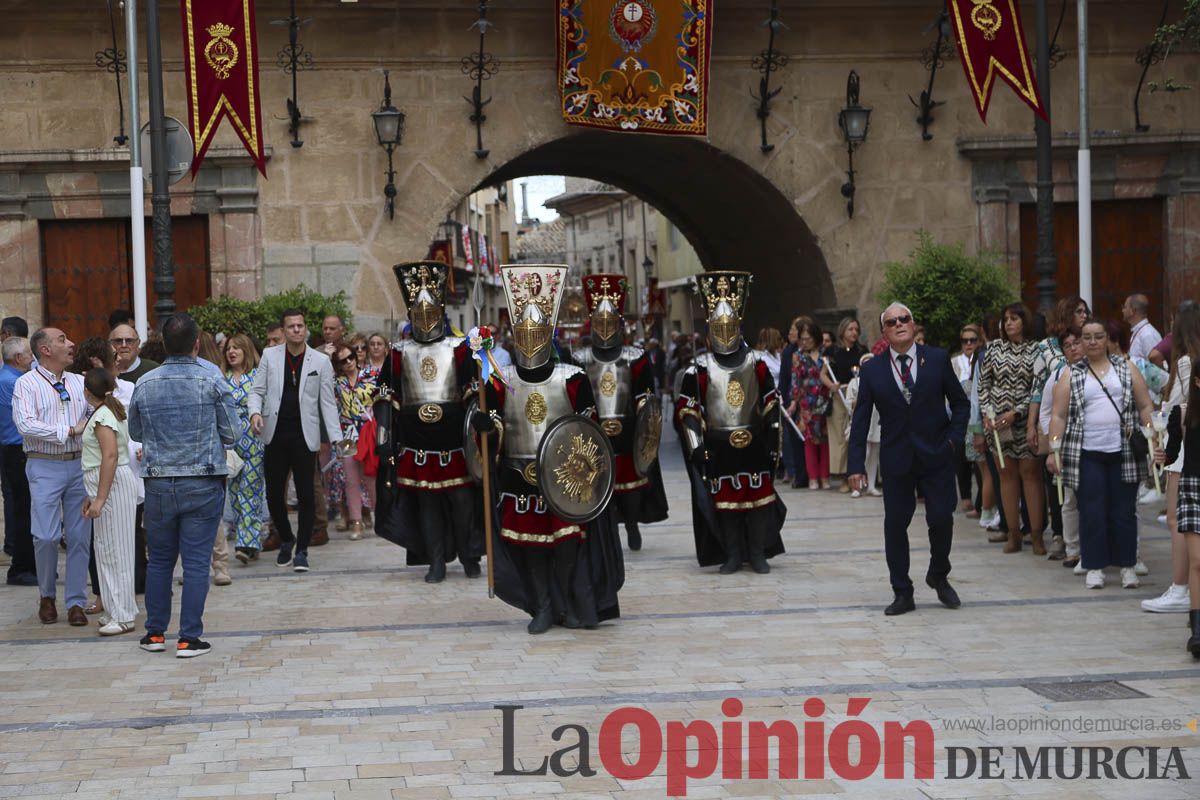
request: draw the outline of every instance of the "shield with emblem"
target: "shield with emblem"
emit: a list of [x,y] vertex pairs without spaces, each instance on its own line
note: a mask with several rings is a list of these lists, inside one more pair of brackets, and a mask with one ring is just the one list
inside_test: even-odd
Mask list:
[[635,470],[639,477],[646,477],[657,460],[662,431],[663,421],[661,405],[657,398],[650,398],[641,406],[636,415],[632,455]]
[[615,485],[615,459],[607,437],[599,424],[589,418],[576,415],[567,415],[554,422],[542,437],[536,459],[538,484],[546,503],[554,514],[569,522],[586,522],[598,517],[609,504]]
[[484,467],[481,453],[476,436],[471,424],[473,416],[480,413],[477,398],[472,398],[469,403],[465,415],[463,435],[463,445],[468,474],[476,484],[482,484]]

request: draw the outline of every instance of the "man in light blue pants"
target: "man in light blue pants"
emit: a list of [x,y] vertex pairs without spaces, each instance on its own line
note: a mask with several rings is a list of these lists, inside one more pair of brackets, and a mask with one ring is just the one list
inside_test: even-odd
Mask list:
[[81,465],[81,435],[89,417],[82,377],[65,371],[73,345],[62,330],[47,327],[34,333],[29,342],[37,363],[16,381],[13,390],[13,421],[23,440],[31,499],[31,523],[40,596],[39,619],[45,624],[55,623],[59,617],[55,605],[59,538],[66,535],[67,555],[64,597],[71,626],[87,626],[84,610],[90,551],[91,522],[81,515],[86,496]]

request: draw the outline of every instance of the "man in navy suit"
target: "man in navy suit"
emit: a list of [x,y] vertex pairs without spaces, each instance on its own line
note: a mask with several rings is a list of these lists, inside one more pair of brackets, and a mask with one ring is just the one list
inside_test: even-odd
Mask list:
[[895,600],[884,610],[887,616],[899,615],[915,609],[913,584],[909,576],[909,545],[907,531],[915,511],[917,488],[924,494],[929,532],[931,557],[925,583],[936,591],[939,601],[948,608],[959,608],[960,600],[948,581],[954,512],[956,507],[955,454],[964,441],[970,405],[954,373],[946,350],[914,343],[915,327],[911,311],[901,303],[893,303],[879,317],[889,349],[863,366],[849,443],[849,479],[854,489],[867,490],[864,465],[865,445],[873,406],[879,410],[881,427],[881,470],[883,475],[885,551]]

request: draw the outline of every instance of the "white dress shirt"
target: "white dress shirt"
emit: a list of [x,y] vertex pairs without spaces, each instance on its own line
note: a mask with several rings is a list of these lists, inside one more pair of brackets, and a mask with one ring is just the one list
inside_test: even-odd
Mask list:
[[16,380],[13,397],[13,419],[18,431],[24,437],[24,452],[57,455],[81,451],[81,437],[70,435],[70,429],[89,414],[89,407],[85,399],[83,376],[63,371],[61,382],[70,399],[64,401],[54,385],[59,379],[39,364]]
[[1150,323],[1147,318],[1133,326],[1130,337],[1129,356],[1134,359],[1148,359],[1150,351],[1162,341],[1162,336]]

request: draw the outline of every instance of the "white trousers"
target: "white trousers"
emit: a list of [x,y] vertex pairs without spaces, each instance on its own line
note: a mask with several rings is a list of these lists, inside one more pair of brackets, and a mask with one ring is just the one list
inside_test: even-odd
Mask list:
[[[94,540],[98,574],[101,584],[99,593],[103,600],[106,612],[112,620],[122,623],[133,623],[138,613],[134,587],[135,526],[137,501],[137,481],[127,464],[117,467],[107,501],[100,516],[94,520]],[[96,468],[84,471],[84,485],[89,498],[95,498],[98,488],[100,469]]]

